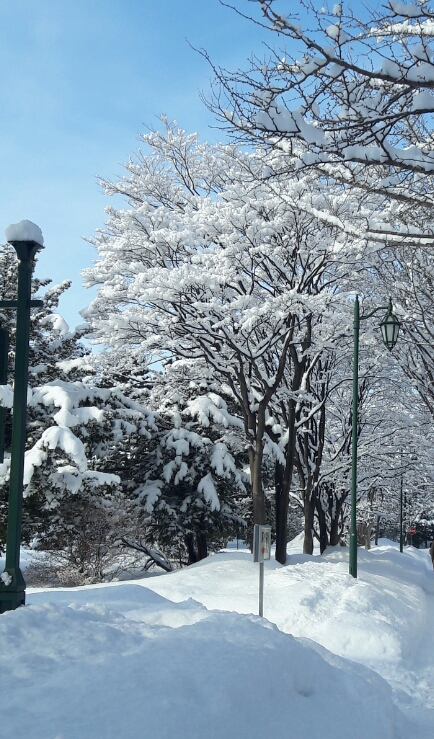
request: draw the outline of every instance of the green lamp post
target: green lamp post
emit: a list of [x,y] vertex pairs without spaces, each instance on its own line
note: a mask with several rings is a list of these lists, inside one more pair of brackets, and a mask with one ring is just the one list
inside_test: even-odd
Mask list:
[[17,300],[0,301],[0,309],[16,309],[16,337],[11,457],[5,567],[0,579],[0,613],[17,608],[25,603],[25,582],[19,565],[20,555],[24,463],[26,431],[29,341],[30,325],[30,307],[41,307],[44,303],[39,300],[31,300],[31,281],[33,262],[36,252],[43,247],[43,236],[38,226],[26,220],[9,227],[6,231],[6,238],[15,249],[18,259],[18,277]]
[[353,377],[352,424],[352,466],[350,544],[349,559],[349,574],[357,579],[357,518],[356,513],[357,491],[357,450],[358,428],[358,378],[360,322],[369,318],[379,311],[388,310],[380,325],[383,341],[390,352],[395,345],[398,337],[400,323],[392,311],[392,302],[390,298],[387,308],[381,307],[375,309],[366,315],[360,317],[360,307],[358,295],[356,295],[354,306],[354,354]]
[[403,454],[401,449],[401,465],[400,488],[400,553],[403,553],[403,539],[404,541],[403,532],[403,477],[402,462],[402,458]]

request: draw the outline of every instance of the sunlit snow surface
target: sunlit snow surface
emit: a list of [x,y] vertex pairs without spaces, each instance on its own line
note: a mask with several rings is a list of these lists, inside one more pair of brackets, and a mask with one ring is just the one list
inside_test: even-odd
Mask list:
[[257,739],[268,736],[278,739],[327,739],[345,734],[355,739],[426,739],[431,738],[434,713],[434,576],[427,550],[407,549],[402,556],[396,546],[385,542],[368,552],[359,548],[359,579],[348,576],[348,550],[336,548],[323,557],[301,555],[297,541],[290,548],[287,566],[266,562],[264,620],[254,615],[257,611],[258,569],[248,552],[224,552],[182,571],[129,583],[65,590],[28,590],[28,606],[0,617],[0,687],[2,699],[0,737],[43,739],[123,739],[127,737],[161,739]]
[[9,225],[5,231],[6,240],[11,242],[16,241],[33,241],[42,246],[44,245],[44,239],[40,227],[28,220],[23,220],[18,223]]

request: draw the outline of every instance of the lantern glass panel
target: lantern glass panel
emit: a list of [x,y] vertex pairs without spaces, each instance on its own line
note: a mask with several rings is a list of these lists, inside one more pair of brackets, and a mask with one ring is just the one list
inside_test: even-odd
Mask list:
[[395,345],[397,341],[399,330],[400,325],[398,319],[392,313],[388,313],[385,317],[380,325],[383,341],[389,350],[392,350]]

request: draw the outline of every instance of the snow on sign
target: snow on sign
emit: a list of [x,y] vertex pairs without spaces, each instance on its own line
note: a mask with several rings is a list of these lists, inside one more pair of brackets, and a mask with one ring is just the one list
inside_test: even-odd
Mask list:
[[262,562],[265,560],[269,560],[271,555],[271,526],[255,525],[254,528],[254,539],[253,546],[254,562]]

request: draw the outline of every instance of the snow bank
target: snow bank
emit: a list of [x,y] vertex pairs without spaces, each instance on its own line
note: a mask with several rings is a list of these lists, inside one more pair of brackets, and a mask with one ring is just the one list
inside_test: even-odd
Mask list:
[[359,579],[348,576],[348,552],[342,548],[331,549],[323,558],[300,554],[295,543],[284,567],[271,560],[265,564],[265,613],[269,620],[252,615],[258,604],[258,568],[247,551],[220,553],[186,569],[141,581],[71,589],[31,590],[28,594],[28,606],[0,616],[0,687],[2,698],[2,736],[10,739],[122,739],[130,736],[157,739],[261,739],[265,736],[296,739],[322,739],[347,734],[354,739],[426,739],[431,738],[434,715],[434,601],[433,573],[428,553],[409,548],[401,555],[396,546],[385,543],[369,552],[359,551]]
[[16,241],[34,241],[43,247],[44,243],[44,239],[40,227],[28,220],[23,220],[18,223],[9,225],[5,231],[6,240],[9,242]]
[[[332,548],[322,557],[303,555],[295,540],[294,547],[289,546],[287,566],[282,566],[272,560],[265,562],[264,615],[281,630],[300,638],[308,638],[340,657],[360,663],[381,675],[394,689],[395,700],[411,719],[432,727],[434,717],[434,576],[428,551],[408,547],[402,555],[398,545],[385,541],[370,551],[358,549],[358,579],[348,575],[348,549],[340,547]],[[152,580],[149,587],[163,596],[182,601],[189,594],[208,608],[234,610],[240,613],[258,613],[258,572],[248,551],[218,554],[183,571]],[[419,739],[430,736],[421,729],[415,735]]]
[[353,739],[403,739],[408,727],[392,704],[390,689],[386,682],[365,668],[340,659],[311,644],[280,632],[275,626],[255,616],[210,612],[192,600],[176,605],[140,586],[120,585],[116,587],[30,595],[32,605],[4,615],[0,621],[0,666],[2,705],[2,727],[6,737],[41,739],[117,739],[130,736],[157,739],[220,739],[226,737],[257,739],[265,736],[322,739],[326,725],[328,736],[339,736],[343,726]]

